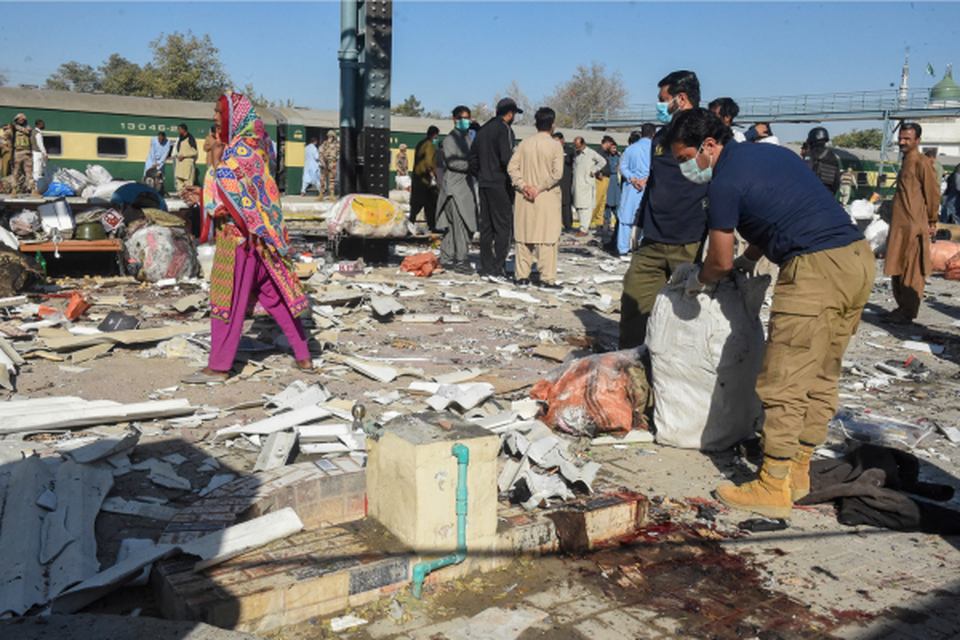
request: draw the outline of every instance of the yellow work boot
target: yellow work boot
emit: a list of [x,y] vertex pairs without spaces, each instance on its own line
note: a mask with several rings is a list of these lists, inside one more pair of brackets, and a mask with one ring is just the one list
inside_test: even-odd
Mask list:
[[790,486],[790,473],[792,461],[788,460],[780,460],[766,457],[758,479],[739,486],[729,485],[721,485],[716,491],[719,501],[729,507],[749,511],[773,518],[788,518],[792,509]]
[[810,471],[811,457],[815,447],[811,445],[801,444],[798,451],[791,459],[790,476],[790,485],[791,499],[795,503],[810,493]]

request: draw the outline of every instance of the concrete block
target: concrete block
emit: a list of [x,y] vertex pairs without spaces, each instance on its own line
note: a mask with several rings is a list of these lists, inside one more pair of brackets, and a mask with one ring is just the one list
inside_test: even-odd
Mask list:
[[[377,519],[405,544],[422,553],[441,554],[456,549],[456,489],[458,473],[457,459],[452,455],[453,444],[461,443],[470,449],[470,460],[467,473],[468,505],[466,537],[468,548],[487,548],[494,544],[497,528],[497,457],[500,442],[497,436],[452,414],[425,412],[395,419],[389,423],[379,440],[368,439],[367,484],[368,515]],[[449,430],[439,427],[440,419],[453,424]]]

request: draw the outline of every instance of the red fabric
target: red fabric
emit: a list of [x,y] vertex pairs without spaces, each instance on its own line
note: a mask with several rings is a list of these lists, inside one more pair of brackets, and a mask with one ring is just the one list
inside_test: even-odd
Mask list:
[[218,137],[222,143],[227,144],[230,142],[230,129],[229,116],[230,112],[229,105],[229,98],[225,93],[219,97],[220,111],[220,120],[218,123]]
[[432,273],[440,268],[440,264],[436,255],[430,251],[406,257],[400,266],[400,270],[410,272],[419,277],[429,277]]

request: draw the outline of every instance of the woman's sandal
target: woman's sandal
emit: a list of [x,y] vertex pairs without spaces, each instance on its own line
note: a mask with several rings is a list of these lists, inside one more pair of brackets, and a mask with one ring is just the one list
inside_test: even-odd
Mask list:
[[303,360],[301,361],[297,361],[296,364],[298,370],[303,373],[318,373],[318,368],[314,365],[312,360]]
[[222,383],[228,379],[230,373],[224,372],[222,374],[216,373],[208,373],[203,370],[200,370],[187,374],[181,377],[181,382],[187,384],[199,384]]

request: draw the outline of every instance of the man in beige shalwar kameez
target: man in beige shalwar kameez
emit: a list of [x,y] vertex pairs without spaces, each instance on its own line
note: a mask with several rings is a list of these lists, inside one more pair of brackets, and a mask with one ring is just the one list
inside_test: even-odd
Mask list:
[[541,289],[554,290],[562,288],[556,283],[558,248],[562,225],[560,180],[563,174],[564,153],[561,144],[552,137],[556,113],[548,107],[542,107],[534,114],[537,134],[521,142],[508,165],[508,174],[514,188],[522,197],[516,199],[514,215],[514,229],[516,260],[515,281],[518,286],[529,285],[532,266],[535,258],[540,274]]
[[925,276],[931,272],[930,237],[935,230],[939,212],[940,190],[936,174],[929,160],[920,153],[919,148],[922,130],[919,124],[908,123],[901,126],[898,143],[903,156],[901,169],[898,175],[889,233],[884,273],[892,277],[893,294],[898,307],[884,319],[895,324],[908,324],[917,317],[925,286]]

